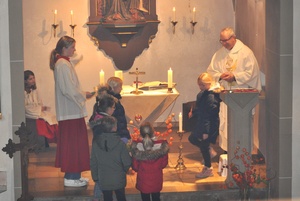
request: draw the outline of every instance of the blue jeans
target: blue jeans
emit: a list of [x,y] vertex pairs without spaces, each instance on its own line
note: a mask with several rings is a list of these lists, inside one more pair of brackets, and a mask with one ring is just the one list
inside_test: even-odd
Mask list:
[[81,178],[81,173],[67,173],[66,171],[64,178],[70,180],[77,180]]

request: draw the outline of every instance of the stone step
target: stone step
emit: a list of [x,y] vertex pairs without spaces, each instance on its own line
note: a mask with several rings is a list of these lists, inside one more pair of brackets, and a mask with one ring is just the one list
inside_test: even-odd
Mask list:
[[[196,191],[190,192],[192,191],[184,192],[165,192],[161,193],[161,201],[196,201],[200,200],[211,201],[228,201],[241,200],[240,197],[239,189],[227,189],[225,190],[214,190]],[[94,199],[89,196],[78,196],[72,195],[74,196],[54,197],[38,197],[34,198],[34,201],[91,201]],[[250,195],[251,200],[266,200],[268,197],[267,189],[251,189]],[[140,201],[141,199],[140,194],[126,194],[127,201]]]

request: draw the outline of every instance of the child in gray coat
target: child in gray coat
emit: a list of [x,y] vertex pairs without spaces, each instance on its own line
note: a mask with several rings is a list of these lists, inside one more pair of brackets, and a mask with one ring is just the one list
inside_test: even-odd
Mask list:
[[117,128],[117,121],[115,117],[110,116],[106,116],[101,119],[101,125],[103,133],[100,134],[94,133],[94,136],[92,144],[91,161],[90,160],[92,178],[95,182],[99,181],[101,189],[103,193],[104,201],[112,201],[113,190],[116,195],[118,201],[126,201],[125,193],[126,179],[126,174],[131,165],[131,158],[125,144],[121,140],[119,136],[116,132]]

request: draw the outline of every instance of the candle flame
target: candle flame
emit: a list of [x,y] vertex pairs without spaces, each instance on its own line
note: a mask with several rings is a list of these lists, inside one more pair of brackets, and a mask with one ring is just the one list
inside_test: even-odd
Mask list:
[[174,6],[173,9],[174,13],[176,10]]
[[56,15],[57,14],[57,10],[54,10],[54,14]]

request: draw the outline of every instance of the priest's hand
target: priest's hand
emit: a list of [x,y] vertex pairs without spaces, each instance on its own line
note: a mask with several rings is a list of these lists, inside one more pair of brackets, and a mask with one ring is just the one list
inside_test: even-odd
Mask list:
[[235,81],[235,77],[233,73],[231,72],[224,72],[220,77],[221,79],[231,83],[231,82]]

